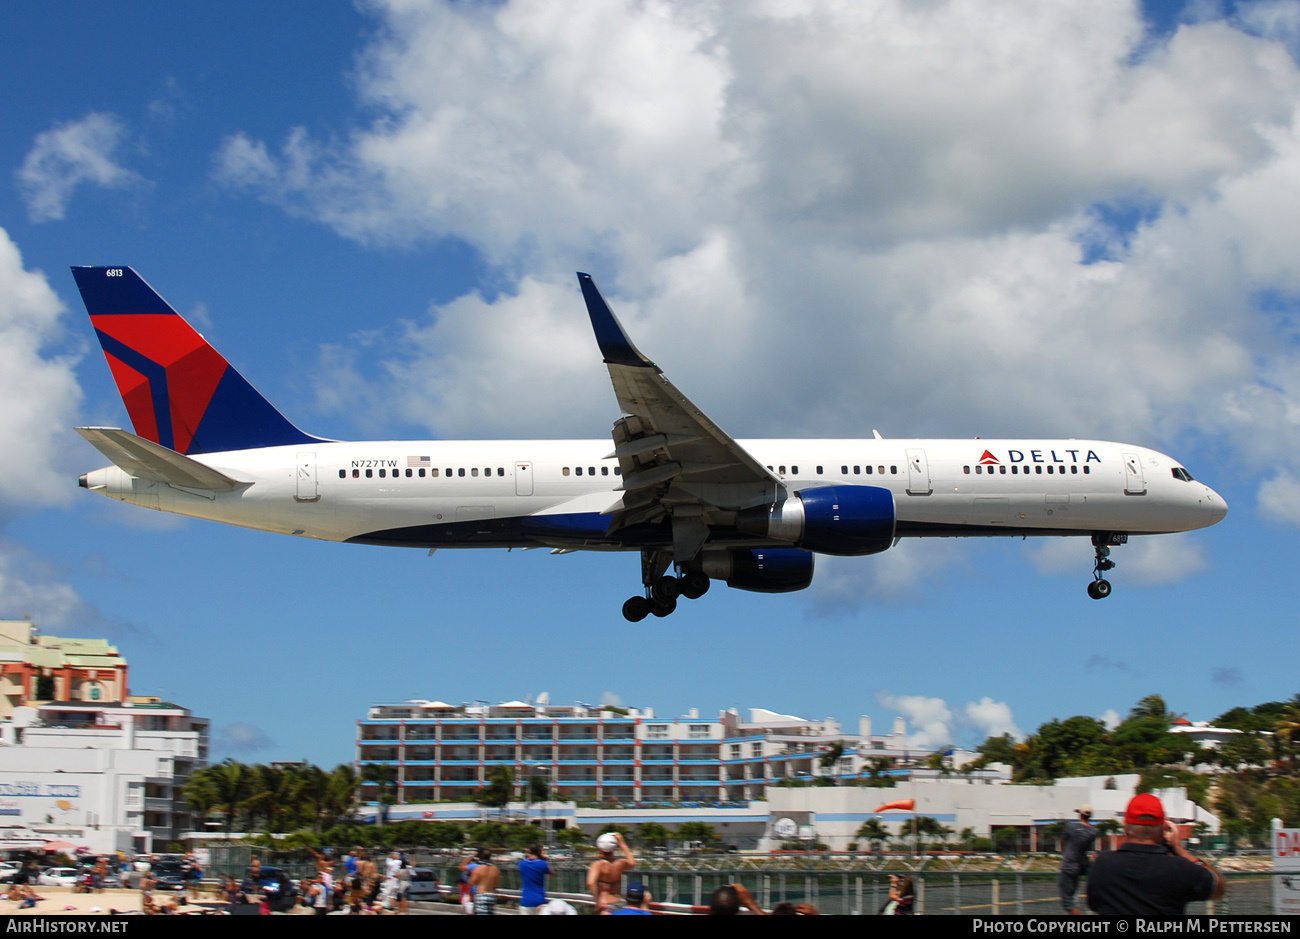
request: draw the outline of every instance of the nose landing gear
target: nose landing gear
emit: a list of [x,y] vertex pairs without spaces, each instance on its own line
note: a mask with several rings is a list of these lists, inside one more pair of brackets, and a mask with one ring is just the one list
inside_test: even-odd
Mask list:
[[1110,557],[1110,547],[1127,543],[1127,534],[1103,533],[1094,533],[1092,538],[1095,554],[1093,581],[1088,585],[1087,592],[1092,599],[1103,599],[1109,597],[1112,591],[1112,585],[1103,577],[1104,573],[1115,568],[1116,564]]

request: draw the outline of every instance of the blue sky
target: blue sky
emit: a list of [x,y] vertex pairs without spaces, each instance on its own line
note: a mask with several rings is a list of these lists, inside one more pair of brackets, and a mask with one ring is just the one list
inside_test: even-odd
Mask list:
[[[615,700],[668,715],[758,706],[809,717],[909,717],[922,742],[973,745],[989,732],[1030,731],[1050,717],[1121,712],[1152,691],[1194,719],[1296,693],[1290,594],[1300,521],[1300,353],[1295,332],[1300,256],[1300,3],[1150,4],[1090,0],[1023,10],[990,3],[730,5],[592,2],[578,8],[514,1],[494,4],[23,4],[8,10],[0,45],[0,166],[0,394],[0,617],[30,614],[50,633],[109,637],[129,659],[135,693],[161,693],[214,720],[218,758],[350,760],[354,722],[370,703],[411,697],[499,701],[547,691],[554,702]],[[821,559],[810,591],[774,598],[717,588],[668,619],[627,626],[618,610],[640,579],[637,557],[399,550],[311,543],[159,516],[78,491],[75,477],[103,461],[70,427],[127,421],[67,269],[72,263],[134,266],[301,428],[335,438],[604,436],[617,412],[572,272],[592,271],[643,350],[734,436],[1093,436],[1169,451],[1230,501],[1230,517],[1212,530],[1119,548],[1114,596],[1100,604],[1085,596],[1091,553],[1082,542],[920,541],[868,560]]]

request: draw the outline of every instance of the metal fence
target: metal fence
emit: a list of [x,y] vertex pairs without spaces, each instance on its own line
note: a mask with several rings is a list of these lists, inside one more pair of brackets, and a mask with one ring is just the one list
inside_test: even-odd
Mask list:
[[[826,915],[874,915],[888,899],[890,873],[911,875],[917,889],[917,912],[927,915],[1052,915],[1061,913],[1055,870],[909,870],[902,866],[845,864],[831,870],[815,863],[782,865],[775,858],[738,859],[734,858],[700,859],[664,865],[659,858],[641,859],[632,877],[645,883],[655,901],[692,905],[707,905],[711,893],[719,886],[743,882],[766,910],[782,902],[809,903]],[[1188,914],[1252,915],[1273,913],[1273,876],[1285,876],[1264,872],[1224,872],[1229,885],[1224,898],[1212,904],[1198,903],[1188,905]],[[267,865],[281,867],[292,877],[314,876],[315,860],[307,853],[273,853],[240,845],[212,846],[208,876],[231,875],[241,879],[254,853]],[[588,859],[551,859],[554,874],[547,888],[554,893],[585,894]],[[416,866],[433,870],[442,883],[455,889],[464,855],[417,851],[410,853]],[[522,888],[515,861],[499,856],[502,889],[515,890]],[[1079,882],[1079,905],[1086,910],[1086,877]]]

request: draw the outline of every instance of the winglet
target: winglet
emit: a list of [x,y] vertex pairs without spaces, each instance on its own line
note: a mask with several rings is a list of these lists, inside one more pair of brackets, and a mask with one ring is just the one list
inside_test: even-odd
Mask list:
[[606,364],[646,367],[654,367],[654,363],[637,350],[596,286],[590,274],[577,272],[578,278],[596,338]]

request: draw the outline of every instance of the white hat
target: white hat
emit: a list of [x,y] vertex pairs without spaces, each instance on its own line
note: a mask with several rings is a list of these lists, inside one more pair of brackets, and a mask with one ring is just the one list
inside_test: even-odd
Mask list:
[[596,845],[599,850],[603,852],[612,852],[617,849],[619,844],[617,836],[611,832],[606,832],[598,837],[596,841]]
[[563,900],[557,899],[551,899],[538,910],[538,915],[578,915],[576,909],[570,904]]

